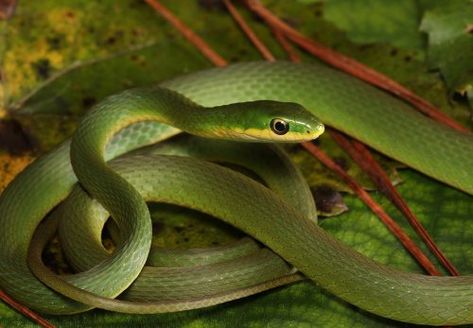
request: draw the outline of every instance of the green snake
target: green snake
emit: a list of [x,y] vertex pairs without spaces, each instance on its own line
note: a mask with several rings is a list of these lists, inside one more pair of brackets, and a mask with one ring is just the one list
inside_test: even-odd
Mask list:
[[[473,195],[473,191],[473,136],[454,131],[428,119],[400,100],[349,76],[319,64],[264,63],[256,62],[197,72],[163,83],[157,88],[134,89],[106,99],[85,117],[72,139],[34,162],[9,185],[0,197],[0,287],[22,303],[40,311],[51,313],[71,313],[83,311],[85,306],[71,299],[87,302],[94,300],[102,307],[134,312],[132,302],[109,300],[110,292],[89,281],[91,273],[129,285],[143,268],[150,245],[151,225],[145,201],[134,187],[105,162],[127,151],[163,140],[183,131],[209,137],[255,141],[300,141],[312,139],[324,130],[316,118],[360,140],[383,153],[443,182]],[[156,199],[180,204],[215,215],[245,232],[269,248],[302,273],[333,294],[365,310],[391,319],[419,324],[446,325],[473,323],[473,277],[434,277],[398,271],[373,261],[339,242],[319,227],[307,214],[287,202],[284,197],[243,175],[209,163],[168,155],[157,157],[153,165],[138,155],[116,164],[128,168],[127,161],[150,173],[158,184]],[[37,247],[30,254],[32,265],[45,282],[69,296],[63,296],[42,285],[28,269],[28,250],[34,231],[48,212],[68,195],[76,181],[76,174],[83,188],[103,205],[121,228],[129,231],[117,252],[92,269],[64,279],[90,292],[81,291],[45,271],[34,260]],[[214,304],[253,292],[250,285],[195,299],[153,302],[155,312],[176,311]],[[51,229],[45,225],[39,239],[45,239]],[[152,179],[140,171],[132,169],[142,179]],[[136,312],[151,312],[151,309],[136,308]],[[114,297],[128,286],[119,286]],[[292,271],[274,280],[292,276]]]

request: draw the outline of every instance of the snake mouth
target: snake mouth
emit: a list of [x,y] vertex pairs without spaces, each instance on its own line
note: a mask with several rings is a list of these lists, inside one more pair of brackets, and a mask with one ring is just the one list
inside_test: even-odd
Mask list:
[[304,125],[300,132],[299,131],[295,132],[291,132],[293,133],[287,138],[289,143],[290,142],[305,142],[314,140],[321,136],[325,131],[325,126],[323,123],[317,122],[313,125],[305,124]]
[[[314,128],[314,133],[312,133],[316,136],[312,139],[315,139],[321,136],[325,131],[325,125],[322,123],[318,123],[318,124],[315,130]],[[308,132],[310,133],[309,129]]]

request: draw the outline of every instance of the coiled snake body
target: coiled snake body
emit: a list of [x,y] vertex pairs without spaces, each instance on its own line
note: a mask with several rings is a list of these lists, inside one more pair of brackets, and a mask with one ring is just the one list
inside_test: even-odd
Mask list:
[[[301,141],[316,137],[324,130],[313,114],[326,124],[346,132],[376,149],[426,174],[473,195],[473,138],[440,125],[415,112],[403,102],[351,77],[324,66],[279,62],[275,63],[245,63],[195,73],[163,83],[160,88],[135,89],[107,99],[97,106],[92,114],[87,115],[70,143],[66,142],[52,152],[39,159],[18,176],[2,194],[0,200],[0,287],[17,299],[37,310],[52,313],[73,313],[83,311],[89,307],[61,295],[41,284],[30,271],[27,264],[28,248],[35,229],[44,216],[68,194],[76,181],[75,172],[82,186],[109,211],[121,229],[129,232],[118,251],[87,272],[65,278],[72,284],[93,292],[89,295],[51,278],[50,285],[72,298],[96,306],[130,312],[159,312],[180,310],[214,304],[237,297],[235,290],[243,291],[240,297],[255,292],[246,287],[232,287],[212,297],[199,296],[193,299],[158,301],[149,306],[135,307],[125,301],[115,302],[93,296],[115,297],[130,285],[143,268],[150,247],[151,225],[145,201],[134,187],[108,166],[105,161],[130,150],[168,138],[183,130],[194,134],[226,139],[244,139],[252,141]],[[309,217],[314,210],[310,202],[296,209],[286,201],[289,197],[274,192],[248,178],[212,164],[171,156],[155,157],[153,165],[138,154],[132,159],[117,160],[115,167],[136,180],[152,180],[160,186],[148,194],[155,200],[177,203],[212,214],[239,228],[268,247],[301,272],[335,295],[361,308],[385,317],[407,322],[437,325],[473,323],[473,277],[432,277],[398,271],[374,262],[339,242],[320,228]],[[280,261],[278,265],[281,277],[292,277],[290,268]],[[48,272],[42,272],[39,264],[31,267],[48,281]],[[274,155],[285,159],[276,149]],[[270,263],[277,263],[277,257],[272,257]],[[150,176],[140,172],[153,171]],[[254,281],[255,286],[264,282]]]

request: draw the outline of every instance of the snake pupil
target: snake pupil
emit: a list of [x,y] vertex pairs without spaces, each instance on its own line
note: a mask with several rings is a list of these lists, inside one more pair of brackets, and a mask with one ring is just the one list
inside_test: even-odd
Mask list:
[[285,121],[281,119],[276,118],[272,120],[270,126],[273,132],[279,135],[282,135],[288,132],[289,130],[289,124]]

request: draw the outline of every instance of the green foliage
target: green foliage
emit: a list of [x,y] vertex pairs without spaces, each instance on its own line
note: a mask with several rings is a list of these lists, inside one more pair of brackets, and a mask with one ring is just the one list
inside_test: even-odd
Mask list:
[[418,29],[418,19],[419,15],[417,6],[415,1],[409,0],[388,1],[372,0],[356,0],[352,1],[340,0],[329,0],[325,3],[324,12],[324,18],[331,22],[340,29],[345,31],[350,40],[359,43],[388,43],[406,49],[421,49],[423,42],[422,36]]
[[471,58],[473,51],[473,2],[466,0],[403,0],[395,1],[373,0],[298,0],[303,4],[324,3],[323,17],[345,33],[350,40],[356,43],[365,44],[379,43],[391,45],[408,50],[414,50],[422,59],[426,53],[428,59],[429,67],[440,71],[450,91],[467,95],[471,108],[473,103],[472,86],[473,66]]
[[465,1],[454,0],[445,5],[435,7],[431,10],[427,11],[422,21],[421,29],[429,34],[429,38],[428,59],[431,66],[440,70],[449,88],[462,93],[468,93],[469,97],[472,98],[473,76],[473,62],[472,58],[473,50],[473,2],[466,3]]

